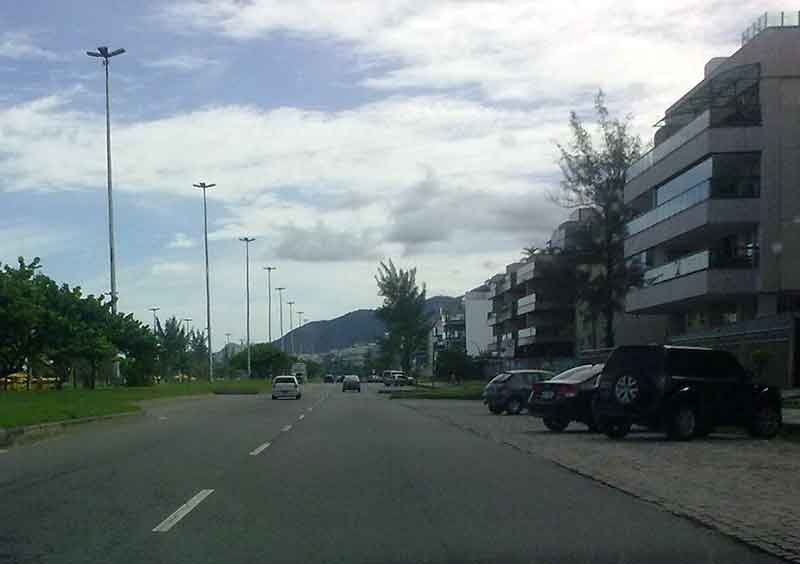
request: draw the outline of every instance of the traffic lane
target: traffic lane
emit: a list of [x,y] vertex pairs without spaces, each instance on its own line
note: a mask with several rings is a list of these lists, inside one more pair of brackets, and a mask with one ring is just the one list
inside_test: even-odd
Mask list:
[[[192,410],[181,410],[182,416],[163,421],[149,416],[139,423],[91,431],[14,450],[17,478],[0,486],[0,496],[3,500],[3,559],[9,562],[128,562],[142,544],[148,543],[155,525],[198,491],[202,484],[222,482],[228,469],[238,464],[247,464],[252,450],[270,438],[278,437],[286,425],[290,424],[322,398],[319,393],[306,393],[300,401],[269,400],[269,396],[229,396],[194,402]],[[19,466],[30,467],[31,462],[41,462],[46,467],[32,471],[32,476],[20,476]],[[47,452],[56,448],[67,460],[55,457],[48,463]]]
[[252,464],[237,466],[220,487],[180,524],[151,544],[141,556],[151,561],[194,562],[236,561],[377,563],[382,562],[573,562],[578,563],[673,562],[775,563],[779,561],[643,502],[564,470],[540,458],[495,443],[427,417],[374,394],[336,392],[284,442],[280,442]]

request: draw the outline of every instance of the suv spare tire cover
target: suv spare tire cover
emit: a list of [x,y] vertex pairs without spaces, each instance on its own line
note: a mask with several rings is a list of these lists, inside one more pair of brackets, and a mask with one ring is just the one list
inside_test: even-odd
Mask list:
[[622,406],[641,407],[649,401],[650,392],[649,387],[649,380],[646,375],[633,372],[623,372],[616,380],[612,389],[612,394],[616,402]]

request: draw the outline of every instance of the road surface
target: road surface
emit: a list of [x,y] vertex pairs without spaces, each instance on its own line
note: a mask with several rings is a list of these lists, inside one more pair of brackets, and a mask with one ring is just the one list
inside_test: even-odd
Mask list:
[[631,497],[564,470],[543,459],[482,438],[426,416],[370,391],[342,394],[339,385],[308,385],[301,401],[273,401],[267,396],[223,396],[151,404],[145,416],[88,426],[56,438],[0,452],[0,563],[284,563],[613,563],[763,563],[780,561]]

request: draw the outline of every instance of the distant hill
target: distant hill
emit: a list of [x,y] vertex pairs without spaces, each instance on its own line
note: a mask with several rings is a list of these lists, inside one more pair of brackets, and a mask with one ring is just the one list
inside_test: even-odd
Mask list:
[[[360,309],[331,320],[309,322],[305,325],[286,334],[285,341],[287,348],[293,334],[295,351],[305,353],[322,353],[351,346],[357,343],[365,343],[382,337],[385,332],[385,325],[375,316],[375,310],[367,309]],[[460,311],[462,299],[444,296],[436,296],[426,300],[426,309],[429,314],[436,314],[440,308],[453,313]],[[277,339],[274,344],[278,345]]]

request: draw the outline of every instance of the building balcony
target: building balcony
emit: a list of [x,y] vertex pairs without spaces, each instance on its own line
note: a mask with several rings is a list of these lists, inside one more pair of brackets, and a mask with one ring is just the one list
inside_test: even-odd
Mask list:
[[704,250],[646,271],[643,276],[643,287],[629,291],[626,300],[626,311],[630,313],[645,314],[669,313],[673,311],[685,311],[686,307],[707,302],[726,300],[735,301],[737,296],[752,295],[757,291],[758,272],[757,267],[757,256],[754,252],[749,256],[725,257],[708,250]]
[[487,324],[491,326],[496,324],[498,323],[497,318],[497,314],[494,312],[489,312],[487,315]]
[[500,310],[497,314],[496,318],[498,323],[502,323],[510,320],[514,317],[513,308],[507,307]]
[[657,246],[667,243],[667,247],[683,248],[702,247],[707,241],[717,239],[733,232],[749,229],[758,224],[759,214],[753,203],[759,200],[759,183],[754,181],[748,185],[742,184],[742,190],[731,195],[713,190],[714,183],[703,183],[634,219],[628,225],[630,232],[625,241],[625,256],[630,257]]
[[517,301],[517,315],[523,315],[534,310],[536,303],[536,294],[531,294],[518,300]]
[[536,265],[534,260],[533,260],[521,267],[517,272],[516,279],[517,285],[523,284],[535,277],[535,267]]

